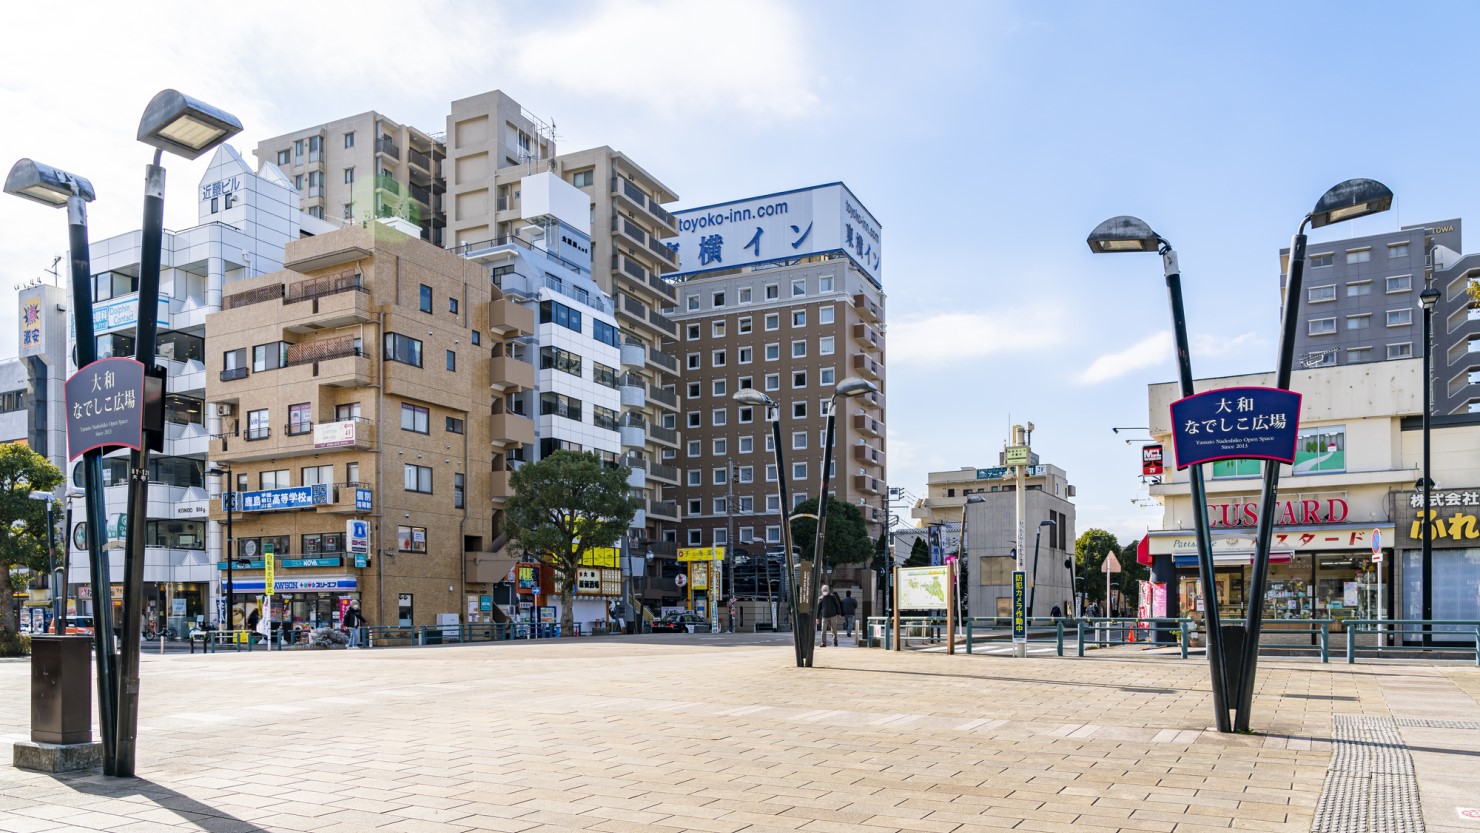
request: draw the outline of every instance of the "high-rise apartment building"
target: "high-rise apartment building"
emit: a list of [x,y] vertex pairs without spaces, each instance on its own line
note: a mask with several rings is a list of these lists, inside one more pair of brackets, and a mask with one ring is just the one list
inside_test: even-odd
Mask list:
[[[348,600],[357,599],[375,624],[425,625],[449,620],[476,621],[488,590],[485,573],[497,573],[495,515],[508,493],[508,454],[535,441],[534,420],[516,403],[534,374],[507,343],[534,334],[532,312],[492,284],[487,268],[415,238],[418,228],[393,217],[288,244],[283,270],[230,284],[220,310],[207,319],[206,394],[211,421],[210,462],[230,467],[226,489],[234,493],[234,555],[250,563],[237,571],[236,602],[240,609],[255,605],[263,589],[263,560],[270,544],[277,561],[274,621],[335,624]],[[350,521],[368,521],[368,546],[357,547]],[[227,520],[222,502],[211,503],[211,521]]]
[[621,336],[620,427],[623,462],[646,472],[642,484],[633,487],[644,506],[632,523],[629,541],[660,556],[673,555],[679,518],[677,457],[679,442],[676,387],[680,367],[670,351],[677,325],[660,311],[674,303],[673,289],[662,276],[677,267],[677,255],[661,241],[677,233],[675,219],[661,205],[677,198],[664,184],[622,153],[605,146],[513,166],[490,168],[496,135],[480,127],[486,120],[483,106],[463,106],[478,99],[457,101],[448,120],[448,164],[453,172],[448,185],[455,198],[450,234],[458,252],[511,238],[526,222],[527,182],[551,175],[581,190],[587,196],[591,230],[590,277],[611,300]]
[[[1480,413],[1480,310],[1472,309],[1466,289],[1480,273],[1480,255],[1462,255],[1461,220],[1451,219],[1440,222],[1407,226],[1391,232],[1309,244],[1295,355],[1302,367],[1312,368],[1422,357],[1422,308],[1418,299],[1428,280],[1442,293],[1432,313],[1434,414]],[[1286,284],[1289,250],[1281,249],[1281,292]]]
[[[684,499],[681,543],[685,546],[754,542],[761,549],[780,546],[782,517],[777,480],[785,477],[793,504],[819,496],[824,435],[829,399],[837,383],[851,375],[876,383],[880,392],[838,401],[832,488],[836,498],[859,506],[873,536],[879,535],[886,500],[884,295],[880,281],[880,225],[843,184],[833,184],[676,212],[681,232],[677,245],[683,268],[676,278],[677,351],[681,361]],[[763,410],[734,402],[732,396],[744,387],[760,390],[779,403],[786,472],[774,466],[771,426]]]

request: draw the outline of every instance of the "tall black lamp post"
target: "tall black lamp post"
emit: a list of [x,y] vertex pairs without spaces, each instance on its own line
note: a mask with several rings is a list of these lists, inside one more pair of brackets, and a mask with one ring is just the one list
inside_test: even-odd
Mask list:
[[1039,559],[1039,547],[1041,540],[1041,533],[1044,526],[1056,526],[1056,521],[1048,518],[1039,523],[1035,532],[1033,567],[1033,584],[1030,592],[1027,610],[1029,620],[1034,616],[1034,607],[1036,596],[1036,582]]
[[966,617],[969,613],[969,602],[966,591],[970,588],[963,588],[961,579],[967,560],[969,548],[968,543],[968,517],[970,505],[983,503],[987,500],[982,495],[974,494],[966,497],[962,510],[962,518],[960,536],[957,552],[957,584],[956,589],[958,610],[951,612],[956,614],[958,623],[964,627]]
[[796,667],[804,667],[803,642],[810,647],[811,631],[803,631],[800,606],[804,601],[798,591],[798,579],[792,543],[789,497],[780,426],[780,408],[778,403],[764,393],[753,388],[745,388],[735,393],[732,398],[741,404],[767,408],[767,418],[772,424],[773,448],[777,477],[780,506],[781,533],[784,552],[784,561],[788,579],[785,597],[789,605],[793,635]]
[[139,667],[147,516],[149,451],[162,449],[164,370],[155,365],[158,325],[158,305],[162,250],[165,172],[160,163],[164,150],[193,161],[242,131],[241,122],[231,114],[171,89],[158,93],[147,105],[137,132],[138,141],[155,148],[153,162],[146,167],[144,208],[141,234],[136,345],[135,358],[145,365],[147,376],[159,380],[159,404],[152,417],[146,404],[145,444],[131,455],[125,559],[122,641],[117,692],[117,736],[112,764],[105,758],[105,773],[122,777],[134,775],[139,683]]
[[[1290,388],[1306,257],[1306,227],[1316,228],[1385,211],[1391,207],[1393,193],[1384,185],[1372,179],[1351,179],[1332,187],[1318,201],[1314,209],[1302,220],[1291,241],[1275,388],[1286,390]],[[1276,496],[1280,472],[1280,464],[1266,462],[1260,500],[1255,555],[1247,596],[1248,600],[1243,637],[1242,655],[1234,680],[1237,684],[1234,731],[1248,732],[1262,625],[1271,544],[1276,516]]]
[[63,635],[65,631],[64,625],[60,624],[64,618],[64,608],[59,607],[58,586],[58,570],[56,560],[57,540],[53,507],[56,499],[52,493],[43,491],[32,491],[29,495],[30,499],[44,502],[46,515],[48,554],[48,584],[53,622],[58,624],[54,629],[57,635]]
[[[1123,215],[1106,220],[1094,229],[1086,241],[1094,253],[1139,252],[1159,252],[1162,256],[1171,309],[1181,393],[1185,397],[1195,394],[1177,256],[1171,245],[1139,218]],[[1199,464],[1191,467],[1190,479],[1200,579],[1204,592],[1206,643],[1216,727],[1221,732],[1231,731],[1227,705],[1229,691],[1226,683],[1224,647],[1210,541],[1203,467]]]
[[[93,303],[86,205],[95,199],[95,191],[88,179],[28,159],[21,159],[9,170],[4,191],[52,207],[66,207],[69,226],[69,249],[76,348],[75,362],[79,370],[96,361],[96,340],[92,313]],[[100,731],[105,763],[112,760],[115,740],[116,712],[116,657],[112,621],[110,568],[103,549],[106,522],[101,461],[104,449],[98,448],[83,452],[86,534],[94,614],[93,634]]]
[[[1434,308],[1442,293],[1433,287],[1431,275],[1429,283],[1419,296],[1423,312],[1423,331],[1422,468],[1422,539],[1421,594],[1422,618],[1427,621],[1433,619],[1432,600],[1433,576],[1432,549],[1432,524],[1430,520],[1432,479],[1430,465],[1431,441],[1432,351],[1432,316]],[[1423,646],[1432,646],[1432,626],[1426,625],[1422,632]]]
[[236,498],[235,485],[232,480],[232,470],[230,464],[218,463],[206,472],[208,476],[222,478],[223,488],[220,493],[226,513],[226,541],[222,552],[227,571],[225,592],[226,604],[226,631],[231,632],[235,631],[234,612],[234,568],[236,557],[234,546],[233,521]]
[[[815,540],[813,554],[813,567],[812,594],[814,598],[821,585],[822,568],[825,558],[825,535],[833,451],[836,410],[839,397],[848,398],[879,391],[877,385],[870,381],[859,377],[847,377],[838,383],[828,401],[827,418],[821,467]],[[807,667],[812,667],[815,646],[810,637],[812,625],[808,621],[808,638],[805,643],[804,659]],[[780,440],[777,436],[778,450]]]

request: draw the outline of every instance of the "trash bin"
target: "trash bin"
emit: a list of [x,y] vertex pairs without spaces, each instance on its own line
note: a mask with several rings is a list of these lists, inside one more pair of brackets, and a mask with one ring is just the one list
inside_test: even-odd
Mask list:
[[91,637],[79,635],[62,636],[38,635],[32,638],[32,677],[31,740],[36,743],[74,744],[91,742]]

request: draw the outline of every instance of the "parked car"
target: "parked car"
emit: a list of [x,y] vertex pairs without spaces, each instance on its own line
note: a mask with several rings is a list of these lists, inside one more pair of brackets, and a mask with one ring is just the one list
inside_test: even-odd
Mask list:
[[93,617],[89,616],[68,616],[67,620],[66,633],[70,635],[92,635],[94,631]]
[[711,631],[711,624],[709,620],[692,613],[670,613],[652,623],[651,630],[655,633],[707,633]]

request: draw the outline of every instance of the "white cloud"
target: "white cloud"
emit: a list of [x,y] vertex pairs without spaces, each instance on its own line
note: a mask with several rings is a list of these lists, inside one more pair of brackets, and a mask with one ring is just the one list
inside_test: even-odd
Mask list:
[[1079,375],[1078,380],[1084,384],[1094,384],[1119,378],[1135,371],[1159,365],[1174,357],[1171,331],[1159,331],[1120,351],[1099,356]]
[[561,18],[557,26],[524,34],[514,44],[510,69],[529,84],[550,84],[587,95],[639,104],[653,112],[692,117],[695,113],[740,114],[752,117],[799,118],[818,109],[821,99],[816,89],[826,82],[811,65],[812,50],[803,39],[804,26],[791,9],[771,0],[725,2],[673,0],[645,3],[605,0],[589,14]]
[[1264,339],[1255,332],[1249,332],[1230,338],[1204,334],[1191,337],[1191,351],[1194,358],[1216,358],[1231,355],[1265,345]]
[[949,312],[888,324],[889,359],[892,365],[929,364],[936,366],[967,361],[994,354],[1041,350],[1062,340],[1057,308],[1044,307],[1007,309],[982,312]]

